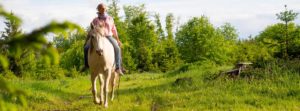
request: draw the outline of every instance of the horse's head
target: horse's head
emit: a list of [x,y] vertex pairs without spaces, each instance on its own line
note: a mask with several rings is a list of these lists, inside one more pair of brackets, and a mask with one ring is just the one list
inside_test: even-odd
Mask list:
[[91,28],[88,35],[90,39],[90,47],[93,53],[94,49],[98,55],[99,54],[101,57],[103,54],[103,50],[104,46],[103,45],[103,41],[105,38],[104,25],[100,24],[101,25],[97,25],[91,24]]

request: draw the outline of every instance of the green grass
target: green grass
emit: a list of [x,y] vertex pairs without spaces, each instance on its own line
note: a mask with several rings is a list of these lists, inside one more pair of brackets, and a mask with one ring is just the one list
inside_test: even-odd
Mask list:
[[[159,111],[166,111],[170,110],[175,111],[180,111],[184,110],[191,111],[214,110],[247,110],[251,111],[256,110],[280,110],[300,110],[300,77],[299,73],[288,71],[282,71],[278,70],[281,74],[270,76],[265,76],[260,79],[241,77],[233,79],[225,77],[220,77],[216,79],[211,79],[221,70],[228,69],[231,67],[225,67],[211,66],[196,66],[190,67],[182,72],[176,71],[165,74],[156,74],[148,73],[127,75],[122,77],[118,94],[113,102],[109,102],[109,108],[105,109],[104,107],[93,104],[92,95],[90,90],[91,86],[89,76],[83,76],[75,78],[66,78],[62,80],[49,80],[45,81],[31,80],[24,80],[20,79],[16,80],[10,80],[9,83],[18,88],[24,89],[27,94],[28,110],[48,110],[52,111],[57,110],[70,110],[95,111],[104,109],[108,111],[148,111],[152,109]],[[192,77],[192,84],[175,84],[176,78],[182,78],[185,77]]]

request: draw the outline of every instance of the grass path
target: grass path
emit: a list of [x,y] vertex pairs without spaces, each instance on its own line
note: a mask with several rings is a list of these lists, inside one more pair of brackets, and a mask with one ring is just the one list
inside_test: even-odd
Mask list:
[[[244,79],[231,80],[229,79],[224,79],[210,80],[208,75],[212,75],[225,67],[201,67],[182,73],[158,74],[133,74],[122,77],[121,81],[121,85],[115,100],[109,103],[109,108],[105,109],[108,111],[148,111],[152,109],[159,111],[164,111],[169,110],[180,111],[185,110],[190,111],[213,110],[264,110],[300,110],[300,78],[298,73],[291,76],[285,76],[275,79],[268,79],[251,81]],[[62,80],[34,81],[36,80],[10,80],[9,82],[13,85],[26,91],[28,96],[27,102],[29,106],[29,110],[37,110],[58,111],[62,110],[83,111],[90,111],[105,110],[101,106],[93,104],[89,76],[84,76],[76,78],[66,78]],[[184,83],[175,85],[174,81],[177,79],[182,77],[192,77],[193,82],[190,84]]]

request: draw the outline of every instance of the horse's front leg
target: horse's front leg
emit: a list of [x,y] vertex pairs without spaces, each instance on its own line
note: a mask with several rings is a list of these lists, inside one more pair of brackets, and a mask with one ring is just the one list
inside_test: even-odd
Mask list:
[[103,75],[104,74],[100,74],[99,76],[100,88],[100,100],[101,98],[100,104],[103,104],[104,100],[104,95],[105,81]]
[[97,82],[96,79],[98,78],[97,73],[96,75],[93,71],[91,74],[92,91],[93,96],[94,100],[95,105],[96,104],[100,104],[100,101],[97,95],[96,82]]
[[105,94],[104,107],[108,107],[108,98],[109,86],[111,74],[111,70],[109,68],[108,70],[104,72],[106,73],[105,76],[106,74],[105,83],[104,90]]

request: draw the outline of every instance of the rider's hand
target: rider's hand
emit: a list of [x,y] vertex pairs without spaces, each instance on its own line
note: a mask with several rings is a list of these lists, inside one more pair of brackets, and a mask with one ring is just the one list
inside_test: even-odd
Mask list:
[[118,44],[120,48],[122,45],[122,44],[118,39]]

